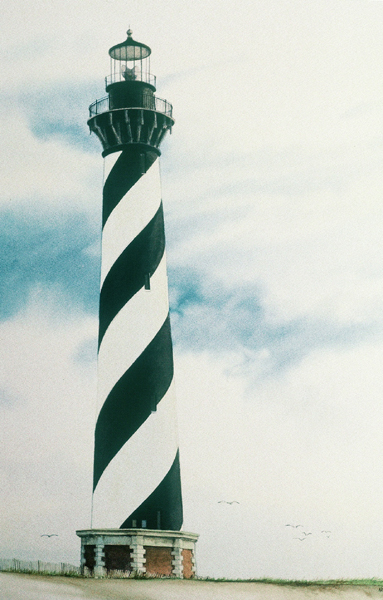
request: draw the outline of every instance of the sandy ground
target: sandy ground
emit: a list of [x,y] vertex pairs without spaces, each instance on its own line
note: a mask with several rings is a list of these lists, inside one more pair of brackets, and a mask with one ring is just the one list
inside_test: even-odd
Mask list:
[[52,577],[5,573],[0,573],[0,600],[165,600],[292,600],[355,600],[383,598],[383,589],[376,586],[311,586],[307,588],[255,583],[218,582],[166,580],[100,580]]

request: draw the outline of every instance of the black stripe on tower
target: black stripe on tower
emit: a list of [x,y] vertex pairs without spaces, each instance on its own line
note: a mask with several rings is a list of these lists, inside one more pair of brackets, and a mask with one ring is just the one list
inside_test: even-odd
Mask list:
[[183,521],[182,499],[181,495],[180,474],[179,451],[177,451],[174,461],[168,473],[151,495],[135,510],[121,526],[121,528],[131,528],[133,520],[140,524],[145,519],[147,528],[152,529],[177,530],[181,528]]
[[107,179],[104,184],[103,193],[103,227],[113,210],[124,196],[135,184],[146,171],[148,171],[159,155],[153,151],[144,150],[139,146],[126,146],[121,153],[109,174]]
[[165,239],[163,209],[162,202],[154,217],[148,224],[124,250],[110,269],[104,281],[100,295],[99,338],[99,346],[110,323],[121,309],[145,284],[146,275],[152,276],[156,270],[163,256],[165,248]]
[[115,385],[106,399],[99,414],[96,426],[95,434],[94,475],[94,490],[104,470],[109,463],[122,447],[139,428],[149,416],[166,393],[173,379],[173,368],[172,347],[169,315],[157,334],[146,348]]

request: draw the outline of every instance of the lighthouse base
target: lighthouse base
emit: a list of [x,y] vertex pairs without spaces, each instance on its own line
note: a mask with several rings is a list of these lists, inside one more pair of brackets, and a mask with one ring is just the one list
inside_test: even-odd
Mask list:
[[198,539],[198,534],[188,533],[180,531],[140,529],[91,529],[75,531],[81,539],[81,573],[95,577],[131,576],[140,575],[150,577],[173,577],[189,579],[196,577],[195,545]]

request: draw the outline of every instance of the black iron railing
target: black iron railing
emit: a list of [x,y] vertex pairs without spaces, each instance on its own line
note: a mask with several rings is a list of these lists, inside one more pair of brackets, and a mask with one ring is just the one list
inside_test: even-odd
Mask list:
[[106,96],[100,99],[99,99],[92,103],[89,107],[89,114],[90,118],[96,115],[109,111],[109,96]]
[[[172,117],[172,112],[173,108],[171,104],[165,100],[157,97],[153,96],[147,98],[143,97],[143,106],[133,107],[125,107],[128,108],[140,108],[154,110],[170,117]],[[90,118],[113,109],[110,108],[109,101],[109,96],[106,96],[100,99],[99,99],[92,103],[89,107],[89,112]],[[125,108],[114,109],[117,110],[122,110]]]

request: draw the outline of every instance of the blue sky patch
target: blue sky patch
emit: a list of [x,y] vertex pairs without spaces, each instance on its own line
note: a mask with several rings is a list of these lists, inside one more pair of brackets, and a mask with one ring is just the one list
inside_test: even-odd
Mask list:
[[0,243],[2,250],[0,257],[0,320],[8,319],[24,308],[31,290],[37,285],[52,285],[59,288],[70,300],[71,304],[91,314],[96,314],[98,309],[99,275],[99,257],[87,249],[97,242],[96,233],[84,215],[77,214],[53,220],[51,215],[18,213],[3,210],[0,214]]
[[101,148],[96,136],[90,136],[87,121],[89,117],[88,106],[95,100],[105,94],[99,82],[80,85],[76,85],[72,83],[47,86],[33,89],[14,98],[4,97],[9,101],[16,102],[19,108],[27,117],[31,131],[38,139],[47,140],[53,138],[58,138],[65,141],[73,147],[77,147],[86,152],[95,152],[100,153]]
[[[267,319],[262,303],[262,292],[255,286],[229,289],[217,281],[212,281],[196,270],[186,269],[170,269],[169,277],[173,340],[179,351],[243,352],[251,357],[261,352],[268,357],[262,372],[264,376],[275,375],[298,363],[312,352],[321,349],[352,347],[357,345],[364,339],[370,339],[381,334],[381,328],[374,323],[363,323],[346,325],[319,319],[302,318],[288,321],[272,323]],[[251,370],[251,360],[246,368]]]

